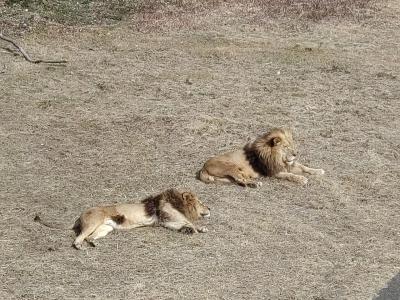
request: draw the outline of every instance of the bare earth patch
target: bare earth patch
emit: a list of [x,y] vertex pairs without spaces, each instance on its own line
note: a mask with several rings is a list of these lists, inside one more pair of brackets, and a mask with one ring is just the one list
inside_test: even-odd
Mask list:
[[[201,14],[191,21],[193,27],[141,33],[136,30],[136,21],[127,19],[113,26],[65,27],[56,24],[27,32],[18,40],[33,57],[67,59],[66,67],[30,64],[17,54],[10,53],[10,45],[0,42],[0,246],[0,298],[6,299],[370,299],[397,276],[399,263],[399,132],[400,98],[399,79],[400,7],[396,0],[380,3],[380,10],[361,22],[328,20],[308,25],[307,31],[285,26],[285,21],[272,20],[258,25],[249,18],[243,18],[239,9],[217,8],[207,16]],[[59,218],[69,226],[85,208],[98,204],[138,200],[171,187],[190,188],[212,209],[211,218],[206,222],[209,233],[189,236],[159,228],[146,228],[114,233],[99,241],[99,246],[79,252],[71,248],[73,233],[44,228],[32,220],[37,212],[49,220]],[[226,185],[206,185],[195,179],[196,172],[210,155],[238,147],[274,125],[294,127],[302,162],[327,170],[325,177],[311,177],[306,187],[266,178],[261,189],[247,189]]]

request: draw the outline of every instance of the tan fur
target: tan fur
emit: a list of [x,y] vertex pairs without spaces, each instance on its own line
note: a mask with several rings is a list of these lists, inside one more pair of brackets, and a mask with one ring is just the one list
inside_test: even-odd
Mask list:
[[[201,218],[210,216],[210,209],[200,201],[194,193],[188,192],[181,193],[175,189],[170,189],[158,195],[149,197],[143,200],[139,203],[128,203],[94,207],[83,212],[76,222],[73,229],[77,232],[77,236],[73,244],[74,248],[81,249],[84,239],[94,246],[94,240],[103,237],[115,229],[128,229],[145,226],[152,226],[159,225],[170,229],[182,231],[189,233],[207,232],[207,229],[203,227],[197,227],[191,223]],[[52,228],[59,228],[41,220],[39,216],[35,216],[35,221]]]
[[320,175],[324,174],[324,170],[320,169],[312,169],[300,164],[295,160],[297,154],[290,129],[276,128],[259,137],[252,143],[245,145],[242,149],[226,153],[210,158],[199,172],[199,179],[206,183],[214,182],[218,181],[223,182],[233,182],[242,186],[256,187],[261,186],[261,182],[256,182],[253,180],[263,176],[269,176],[284,179],[302,184],[307,184],[307,178],[301,175],[305,173],[316,175]]

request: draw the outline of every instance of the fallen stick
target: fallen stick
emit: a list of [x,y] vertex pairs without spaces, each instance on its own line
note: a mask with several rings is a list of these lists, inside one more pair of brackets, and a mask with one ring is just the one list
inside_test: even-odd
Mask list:
[[37,64],[41,63],[56,64],[63,64],[68,62],[65,60],[44,60],[38,59],[40,60],[35,60],[31,59],[31,58],[23,48],[19,46],[16,42],[9,38],[4,36],[0,33],[0,39],[6,41],[10,43],[16,48],[18,49],[18,50],[23,56],[26,60],[32,63]]

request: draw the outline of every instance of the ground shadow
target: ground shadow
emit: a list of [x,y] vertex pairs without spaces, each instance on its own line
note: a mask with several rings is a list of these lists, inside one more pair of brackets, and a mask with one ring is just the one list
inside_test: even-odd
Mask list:
[[377,296],[372,299],[375,300],[399,300],[400,298],[400,273],[399,273],[391,279],[388,283],[386,287],[382,289],[378,292]]

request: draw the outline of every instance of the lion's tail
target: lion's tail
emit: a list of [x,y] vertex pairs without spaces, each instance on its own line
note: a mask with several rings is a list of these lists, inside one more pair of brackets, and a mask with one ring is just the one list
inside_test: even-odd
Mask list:
[[204,182],[205,183],[210,183],[215,181],[214,177],[209,174],[206,170],[207,169],[203,168],[199,171],[198,175],[198,179]]
[[52,223],[45,221],[43,221],[39,215],[37,215],[34,217],[34,221],[37,222],[42,225],[53,229],[66,230],[73,230],[74,228],[70,226],[68,227],[64,225]]

